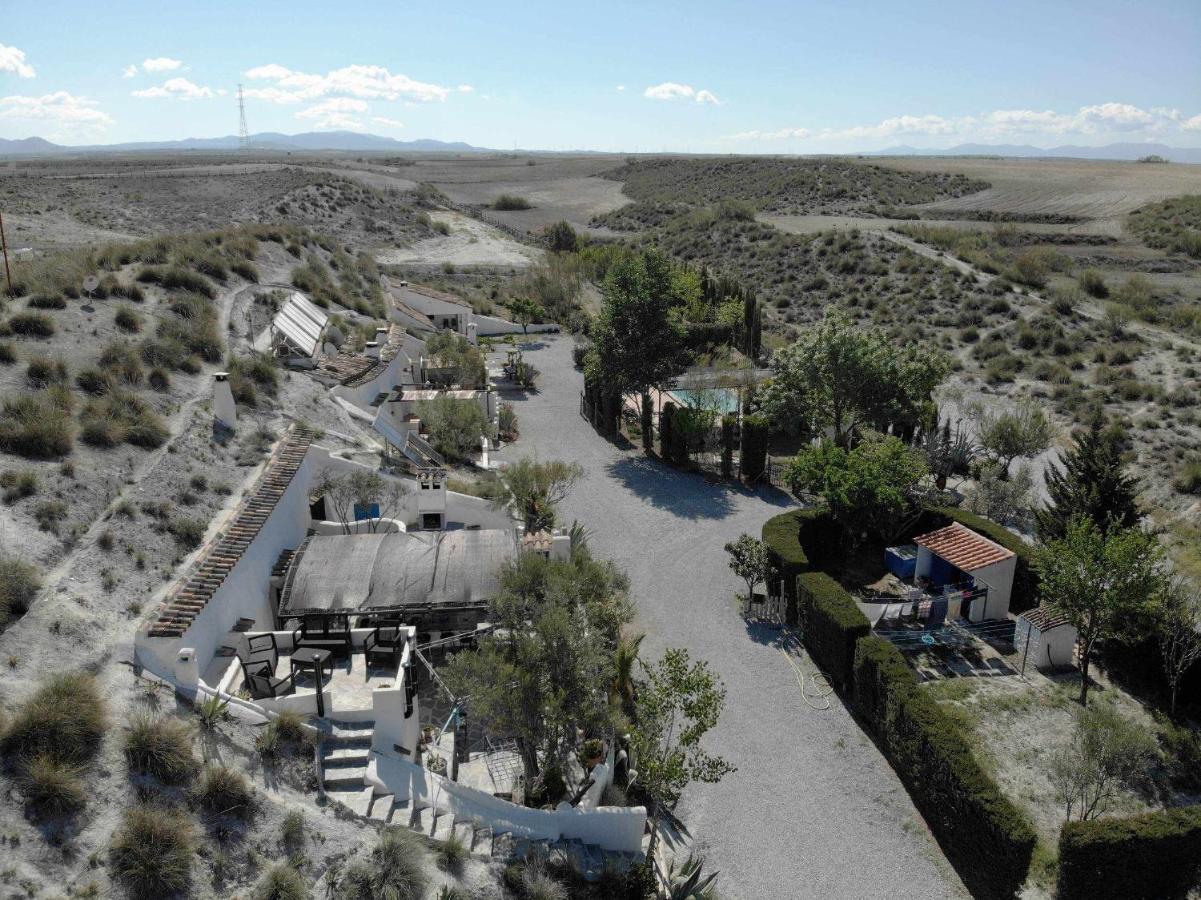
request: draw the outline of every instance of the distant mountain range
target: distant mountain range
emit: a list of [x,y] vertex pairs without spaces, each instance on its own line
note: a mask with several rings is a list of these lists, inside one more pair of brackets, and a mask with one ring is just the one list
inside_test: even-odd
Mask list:
[[919,148],[907,146],[898,146],[863,154],[869,156],[990,156],[1040,158],[1071,158],[1101,160],[1134,160],[1155,154],[1172,162],[1183,163],[1201,163],[1201,148],[1175,148],[1163,144],[1141,143],[1113,143],[1101,146],[1066,145],[1049,148],[1041,148],[1029,145],[1011,145],[963,144],[945,149]]
[[[316,150],[424,152],[486,152],[485,148],[478,148],[463,142],[446,142],[429,139],[402,141],[382,136],[346,131],[327,131],[290,135],[268,132],[249,135],[251,149],[292,150],[312,151]],[[65,154],[84,152],[121,152],[211,150],[234,150],[239,148],[239,138],[234,135],[215,138],[189,138],[175,141],[143,142],[78,146],[59,145],[38,137],[19,139],[0,139],[0,156]]]

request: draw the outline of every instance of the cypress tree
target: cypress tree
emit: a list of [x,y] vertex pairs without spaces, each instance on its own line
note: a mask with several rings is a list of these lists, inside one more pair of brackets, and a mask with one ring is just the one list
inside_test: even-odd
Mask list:
[[1038,532],[1043,541],[1062,539],[1066,533],[1068,524],[1074,517],[1086,517],[1105,534],[1115,528],[1127,528],[1137,524],[1140,517],[1136,504],[1137,487],[1134,478],[1125,474],[1121,456],[1121,436],[1116,428],[1106,426],[1100,415],[1093,417],[1087,430],[1077,436],[1075,447],[1062,456],[1062,468],[1051,463],[1046,470],[1045,481],[1050,500],[1049,506],[1035,512]]

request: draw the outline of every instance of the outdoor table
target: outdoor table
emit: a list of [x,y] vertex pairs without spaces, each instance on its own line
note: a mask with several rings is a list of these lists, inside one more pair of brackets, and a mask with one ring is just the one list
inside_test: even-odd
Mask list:
[[298,668],[309,668],[313,670],[316,686],[316,695],[317,713],[319,717],[324,717],[325,713],[324,708],[322,676],[323,668],[332,655],[330,650],[318,648],[301,648],[293,653],[290,658],[291,672],[294,677]]

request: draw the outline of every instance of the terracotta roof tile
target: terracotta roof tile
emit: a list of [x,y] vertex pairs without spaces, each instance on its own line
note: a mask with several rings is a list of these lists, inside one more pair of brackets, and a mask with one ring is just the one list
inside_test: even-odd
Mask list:
[[1014,553],[957,522],[938,530],[915,538],[913,543],[924,547],[962,571],[971,572],[1013,557]]

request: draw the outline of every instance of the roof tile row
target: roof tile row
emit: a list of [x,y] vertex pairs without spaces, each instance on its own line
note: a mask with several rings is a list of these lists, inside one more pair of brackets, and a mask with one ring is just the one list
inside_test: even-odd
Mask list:
[[180,637],[204,608],[260,531],[297,473],[316,434],[313,430],[296,426],[278,448],[262,474],[253,491],[237,510],[232,521],[221,535],[208,546],[187,578],[165,599],[148,631],[149,637]]

